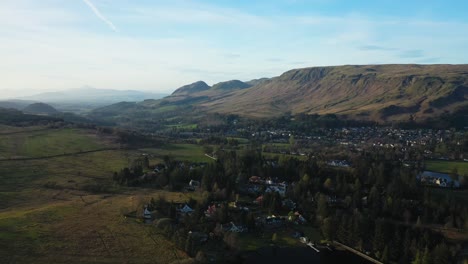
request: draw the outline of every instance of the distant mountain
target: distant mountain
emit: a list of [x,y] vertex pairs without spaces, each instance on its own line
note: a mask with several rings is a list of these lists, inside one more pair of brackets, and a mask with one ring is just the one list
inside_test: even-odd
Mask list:
[[29,114],[44,114],[51,115],[59,113],[55,108],[47,104],[43,103],[34,103],[28,106],[23,109],[23,112]]
[[175,90],[172,94],[173,95],[181,95],[194,93],[204,91],[209,90],[211,87],[204,82],[202,81],[198,81],[181,87]]
[[21,110],[25,108],[27,106],[33,103],[35,103],[35,101],[27,100],[19,100],[12,99],[8,100],[0,101],[0,106],[1,108],[12,109]]
[[123,90],[99,89],[86,86],[85,87],[63,91],[55,92],[48,92],[20,98],[30,100],[39,101],[47,103],[72,104],[84,104],[102,106],[124,101],[133,101],[135,102],[147,99],[158,99],[164,97],[166,94],[145,92],[132,90]]
[[249,84],[238,80],[229,80],[231,81],[221,82],[220,82],[212,86],[211,90],[228,90],[243,89],[251,87],[252,85]]

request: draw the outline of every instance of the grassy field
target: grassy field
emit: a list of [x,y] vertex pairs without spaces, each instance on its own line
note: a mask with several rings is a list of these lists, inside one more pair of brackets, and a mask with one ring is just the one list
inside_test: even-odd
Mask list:
[[186,129],[195,129],[197,128],[197,124],[175,124],[173,125],[165,125],[169,128]]
[[[161,235],[155,234],[150,226],[123,217],[122,213],[138,209],[152,197],[164,196],[166,199],[180,202],[190,198],[187,194],[137,188],[123,188],[114,184],[111,179],[112,173],[128,165],[135,157],[141,157],[142,150],[108,150],[99,152],[80,154],[70,156],[21,161],[0,161],[0,257],[2,263],[168,263],[188,258],[185,253],[175,248],[173,244]],[[2,127],[2,131],[20,132],[14,134],[0,135],[0,156],[16,156],[39,157],[108,147],[112,147],[109,138],[98,137],[91,131],[75,129],[59,129],[26,132],[18,129]],[[193,152],[201,149],[184,146],[172,146],[164,152],[182,153],[188,157]],[[89,191],[94,187],[103,187],[98,193]],[[160,159],[150,159],[152,164]]]
[[50,130],[35,131],[28,133],[19,133],[3,135],[0,135],[0,157],[6,158],[29,157],[38,157],[93,150],[103,148],[109,146],[102,143],[97,140],[96,136],[82,130],[72,129],[48,129]]
[[206,156],[202,146],[193,144],[169,144],[161,148],[146,148],[140,150],[150,154],[152,154],[156,156],[161,158],[166,155],[173,157],[177,157],[178,159],[183,160],[194,162],[209,162],[213,160]]
[[430,161],[426,161],[426,168],[427,170],[439,172],[444,173],[451,173],[455,167],[457,170],[459,175],[468,175],[468,162],[462,162],[446,161],[432,160]]
[[[270,246],[272,243],[272,239],[274,232],[265,232],[264,234],[258,235],[247,233],[240,234],[239,237],[240,243],[242,250],[254,251],[264,247]],[[292,237],[293,231],[283,230],[276,232],[276,240],[275,244],[282,247],[286,247],[298,245],[300,243],[298,239]]]

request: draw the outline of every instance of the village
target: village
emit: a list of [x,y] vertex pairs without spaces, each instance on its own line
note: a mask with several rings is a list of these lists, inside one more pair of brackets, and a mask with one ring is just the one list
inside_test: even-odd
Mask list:
[[[384,127],[365,127],[315,128],[310,130],[243,126],[236,122],[235,127],[228,127],[225,131],[212,129],[172,130],[170,143],[197,146],[203,149],[204,161],[191,161],[165,156],[161,162],[115,174],[113,179],[126,186],[162,189],[173,192],[182,192],[189,200],[176,203],[161,197],[154,197],[130,216],[140,219],[162,232],[189,255],[195,257],[200,253],[213,263],[226,257],[249,259],[252,252],[272,248],[286,249],[293,248],[305,249],[320,255],[345,251],[373,263],[386,263],[390,259],[405,258],[403,263],[413,259],[419,251],[385,242],[396,234],[408,243],[421,240],[424,234],[431,237],[442,246],[448,243],[440,229],[458,233],[465,229],[467,209],[453,198],[439,198],[463,195],[467,186],[467,143],[465,130],[411,129]],[[153,154],[143,153],[144,157],[151,159]],[[434,208],[448,208],[443,211]]]

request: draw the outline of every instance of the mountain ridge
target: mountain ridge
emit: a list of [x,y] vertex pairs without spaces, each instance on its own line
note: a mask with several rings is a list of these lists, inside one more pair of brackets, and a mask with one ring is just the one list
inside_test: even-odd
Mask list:
[[83,87],[69,90],[49,92],[41,93],[34,95],[17,98],[24,100],[31,100],[49,103],[81,103],[98,104],[103,105],[111,103],[116,103],[122,101],[141,101],[147,99],[158,99],[163,97],[167,94],[155,93],[133,90],[125,90],[103,89],[86,86]]
[[[154,113],[159,114],[169,110],[173,116],[179,110],[183,116],[198,113],[210,113],[233,114],[254,118],[266,118],[277,117],[288,113],[297,114],[334,114],[353,119],[375,121],[382,123],[405,121],[412,119],[416,121],[439,117],[443,115],[461,112],[466,114],[468,103],[468,65],[450,65],[446,64],[430,65],[404,64],[386,64],[384,65],[354,65],[313,67],[289,70],[278,76],[272,78],[252,80],[254,85],[241,89],[214,89],[203,82],[199,82],[181,87],[170,96],[157,100],[148,100],[131,106],[131,113]],[[119,108],[117,115],[125,116],[125,109]]]

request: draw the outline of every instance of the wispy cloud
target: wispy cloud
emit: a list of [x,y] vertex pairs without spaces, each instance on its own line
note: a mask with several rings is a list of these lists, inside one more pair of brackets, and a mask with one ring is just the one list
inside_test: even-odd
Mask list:
[[108,25],[114,32],[118,32],[118,30],[112,22],[103,15],[102,14],[93,3],[89,0],[83,0],[90,8],[98,18]]
[[377,45],[364,45],[359,47],[360,50],[369,51],[388,51],[397,50],[394,48],[386,47]]
[[424,51],[420,49],[415,49],[411,50],[408,50],[404,51],[399,54],[399,57],[404,58],[419,58],[424,57]]

